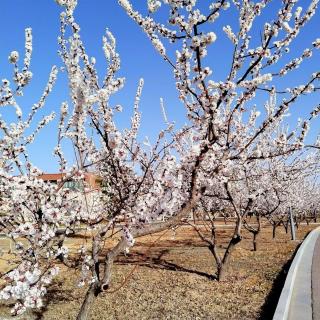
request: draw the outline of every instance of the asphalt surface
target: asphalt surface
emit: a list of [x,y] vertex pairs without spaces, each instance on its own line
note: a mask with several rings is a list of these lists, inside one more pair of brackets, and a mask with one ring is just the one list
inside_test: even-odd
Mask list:
[[313,320],[320,320],[320,236],[319,236],[315,245],[313,257],[312,268],[312,298]]

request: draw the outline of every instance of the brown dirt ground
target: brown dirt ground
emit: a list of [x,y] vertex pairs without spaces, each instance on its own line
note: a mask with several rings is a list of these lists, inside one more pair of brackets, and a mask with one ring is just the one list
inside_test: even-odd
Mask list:
[[[289,241],[290,237],[285,233],[283,228],[277,228],[277,239],[273,240],[271,236],[271,228],[265,228],[259,238],[259,248],[257,252],[252,252],[251,235],[244,231],[244,239],[234,252],[226,280],[222,282],[218,282],[209,278],[215,271],[212,257],[209,251],[199,239],[193,230],[188,227],[182,227],[177,230],[174,238],[171,229],[150,249],[147,243],[158,238],[160,234],[138,239],[129,255],[120,257],[114,267],[113,281],[110,291],[118,288],[126,274],[136,268],[127,283],[114,293],[106,293],[98,297],[92,309],[90,320],[102,320],[117,319],[121,320],[168,319],[180,319],[191,320],[202,319],[223,320],[227,319],[240,320],[258,319],[263,320],[272,319],[273,314],[290,261],[299,242]],[[59,319],[75,319],[86,289],[76,287],[77,275],[75,271],[63,270],[49,289],[46,307],[41,311],[27,314],[19,318],[27,320],[34,319],[54,320]],[[226,246],[226,240],[233,230],[218,228],[221,249]],[[298,239],[302,239],[316,225],[304,226],[299,226]],[[10,314],[8,305],[0,305],[0,319],[6,319]]]

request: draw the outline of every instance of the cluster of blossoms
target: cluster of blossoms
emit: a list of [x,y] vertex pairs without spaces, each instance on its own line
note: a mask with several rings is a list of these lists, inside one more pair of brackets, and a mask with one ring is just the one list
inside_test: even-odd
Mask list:
[[5,300],[12,299],[20,301],[16,304],[12,310],[12,314],[21,314],[29,308],[41,308],[43,305],[43,298],[46,293],[46,286],[52,282],[52,278],[56,276],[59,270],[56,266],[45,271],[39,270],[38,265],[34,265],[30,262],[24,261],[19,267],[7,274],[6,278],[9,283],[0,293],[0,298]]
[[272,81],[272,75],[273,74],[269,73],[257,77],[251,80],[245,80],[240,83],[239,82],[239,86],[247,88],[258,87],[258,86],[266,83],[267,82]]
[[161,2],[157,0],[148,0],[148,8],[151,13],[153,13],[157,11],[161,6]]
[[199,36],[194,36],[192,39],[192,48],[202,47],[206,47],[210,44],[214,42],[216,39],[217,38],[215,33],[213,32],[209,32],[209,33]]
[[237,39],[236,35],[233,32],[231,28],[232,27],[228,25],[224,27],[223,26],[223,31],[225,32],[227,36],[232,42],[232,43],[236,45],[238,40]]
[[320,49],[320,38],[318,38],[312,43],[315,48]]
[[[43,297],[46,292],[46,288],[57,274],[58,269],[52,266],[52,261],[62,261],[68,257],[68,249],[64,246],[63,238],[80,223],[85,208],[91,205],[84,201],[81,196],[66,188],[62,188],[63,181],[57,185],[49,184],[38,178],[43,172],[35,167],[30,162],[28,154],[28,147],[45,126],[49,124],[55,117],[54,113],[46,115],[37,124],[35,121],[36,115],[44,106],[48,97],[52,90],[57,78],[58,68],[53,66],[47,83],[39,100],[28,110],[19,106],[16,97],[23,95],[23,88],[28,85],[33,76],[30,69],[32,50],[32,34],[31,29],[27,28],[25,34],[26,38],[25,47],[25,53],[22,70],[19,65],[19,53],[13,50],[9,55],[8,60],[13,66],[13,87],[8,79],[3,79],[0,88],[0,104],[1,110],[0,121],[0,230],[9,239],[10,245],[8,252],[4,252],[3,259],[8,260],[6,272],[1,274],[1,279],[6,281],[1,285],[0,298],[17,301],[12,311],[16,315],[30,308],[40,308],[43,303]],[[10,114],[12,106],[16,111],[16,122],[6,122],[6,113]],[[75,170],[70,170],[69,176],[73,174]]]
[[[1,298],[6,299],[12,298],[19,301],[14,310],[19,313],[30,307],[41,307],[45,288],[56,274],[51,267],[53,260],[63,260],[68,257],[68,250],[63,244],[62,238],[67,231],[74,229],[80,220],[83,204],[79,201],[79,197],[74,197],[69,189],[62,188],[58,191],[57,186],[48,184],[37,177],[41,173],[33,168],[28,173],[13,177],[10,172],[0,171],[0,190],[1,194],[0,209],[2,213],[0,220],[2,231],[13,245],[13,249],[8,252],[11,262],[9,266],[14,269],[3,277],[10,282],[1,292]],[[30,272],[34,275],[41,273],[41,277],[30,283]],[[63,233],[58,234],[62,228]]]

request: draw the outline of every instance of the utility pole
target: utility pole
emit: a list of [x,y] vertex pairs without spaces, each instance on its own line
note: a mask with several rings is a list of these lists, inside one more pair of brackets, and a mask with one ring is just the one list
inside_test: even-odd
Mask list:
[[296,240],[296,236],[294,223],[293,216],[293,211],[291,207],[289,207],[289,212],[291,232],[291,240]]

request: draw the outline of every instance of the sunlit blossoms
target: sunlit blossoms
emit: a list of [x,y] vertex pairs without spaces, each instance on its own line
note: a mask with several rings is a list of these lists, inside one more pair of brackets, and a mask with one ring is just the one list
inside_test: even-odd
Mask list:
[[[256,214],[259,221],[260,216],[254,212],[263,211],[260,201],[269,195],[268,203],[276,203],[275,198],[281,194],[277,186],[270,187],[269,172],[265,169],[278,158],[282,164],[290,161],[290,157],[304,147],[304,141],[310,126],[310,121],[316,117],[318,107],[313,105],[309,106],[310,118],[298,122],[296,127],[290,130],[285,125],[285,119],[289,114],[291,106],[298,101],[302,95],[311,95],[315,93],[319,84],[317,74],[311,72],[304,83],[287,88],[282,85],[275,85],[280,77],[286,78],[299,68],[303,67],[305,60],[313,58],[313,50],[318,48],[318,39],[298,54],[290,54],[289,46],[316,12],[318,1],[310,1],[310,5],[305,9],[297,5],[297,1],[285,1],[274,14],[270,21],[265,21],[258,45],[254,30],[258,17],[262,15],[268,3],[264,1],[260,2],[233,2],[219,1],[204,7],[197,7],[196,2],[188,3],[181,1],[164,1],[161,10],[168,9],[168,22],[161,27],[169,30],[164,34],[155,28],[151,30],[144,27],[146,21],[151,25],[157,25],[156,18],[144,17],[135,10],[135,1],[129,2],[118,1],[130,17],[140,25],[149,38],[159,38],[165,44],[175,41],[175,55],[167,44],[165,58],[172,67],[180,100],[184,103],[190,124],[188,134],[178,146],[179,160],[185,168],[189,168],[184,161],[197,166],[194,184],[200,194],[201,208],[206,208],[211,219],[214,234],[214,218],[216,214],[232,215],[237,221],[225,254],[221,257],[216,253],[215,239],[202,238],[208,245],[215,258],[218,269],[218,279],[223,278],[230,254],[241,238],[243,225],[256,237],[260,229],[253,229],[247,222],[247,217]],[[206,57],[210,51],[214,58],[214,50],[221,50],[218,37],[207,31],[219,28],[211,25],[218,21],[233,16],[237,12],[239,24],[232,27],[224,22],[222,29],[233,45],[230,66],[226,66],[227,74],[225,78],[217,78],[214,69]],[[286,193],[281,199],[281,208],[285,208],[294,199]],[[303,165],[298,170],[307,182],[310,176],[304,173]],[[314,157],[308,161],[313,164],[314,173],[318,160]],[[274,208],[268,210],[276,215],[282,210]],[[283,165],[278,170],[292,170],[293,165],[287,168]]]
[[19,57],[19,53],[16,51],[12,51],[9,56],[8,58],[10,63],[13,63],[14,64],[18,62]]
[[[257,23],[270,2],[234,1],[230,3],[224,0],[208,3],[200,8],[196,0],[145,0],[146,16],[135,9],[136,1],[119,0],[119,4],[149,39],[151,44],[172,69],[179,100],[185,108],[185,124],[178,128],[165,109],[166,98],[159,100],[163,116],[163,127],[153,139],[140,137],[139,130],[143,118],[138,107],[143,96],[143,78],[137,84],[136,96],[132,98],[131,119],[125,129],[120,129],[115,120],[125,110],[114,95],[125,87],[125,79],[118,75],[121,63],[116,47],[117,41],[108,28],[101,40],[101,48],[107,63],[104,75],[96,69],[97,59],[88,54],[73,13],[78,3],[74,0],[56,0],[62,8],[58,41],[61,67],[53,66],[46,86],[39,100],[29,109],[20,107],[17,98],[34,77],[31,70],[32,34],[30,27],[25,32],[25,53],[22,59],[16,50],[9,53],[8,60],[13,69],[13,79],[3,79],[0,85],[0,212],[0,230],[13,246],[6,254],[13,262],[1,277],[4,281],[0,294],[1,299],[13,299],[16,303],[12,311],[17,315],[29,308],[41,308],[47,288],[61,268],[75,269],[79,276],[76,285],[85,286],[87,291],[77,318],[87,319],[92,303],[97,296],[112,287],[112,273],[114,260],[135,245],[136,238],[171,228],[183,220],[194,228],[213,254],[217,269],[217,280],[223,279],[233,251],[242,238],[243,227],[253,234],[254,247],[264,219],[272,224],[283,218],[289,205],[301,213],[306,207],[310,212],[318,204],[319,196],[314,180],[319,168],[318,153],[303,153],[310,148],[319,148],[319,141],[307,146],[305,140],[311,125],[319,113],[319,106],[304,104],[307,116],[289,125],[286,119],[303,96],[312,97],[319,87],[319,71],[306,68],[304,80],[291,86],[290,77],[313,59],[320,46],[319,38],[298,52],[291,52],[289,48],[294,39],[298,40],[300,31],[315,14],[318,2],[314,0],[304,10],[293,0],[280,2],[270,21],[265,21],[256,34]],[[43,108],[59,74],[68,80],[69,100],[61,102],[57,131],[57,144],[53,151],[60,168],[60,178],[55,185],[40,178],[43,172],[30,162],[27,149],[45,126],[50,125],[56,114],[48,112],[37,124],[34,116]],[[215,230],[216,216],[233,218],[234,227],[223,254],[218,253]],[[220,40],[228,42],[231,52],[224,60],[226,74],[222,77],[215,69],[215,53],[221,50]],[[188,219],[191,213],[209,227],[211,238],[202,235],[197,225]],[[67,246],[72,235],[86,239],[75,249]],[[12,110],[17,114],[14,122],[8,124],[1,115]],[[166,21],[156,22],[157,10],[166,13]],[[65,145],[72,146],[74,162],[66,155]],[[99,185],[89,184],[86,178],[94,175]],[[229,25],[228,18],[237,14],[237,23]],[[301,184],[307,192],[299,194]],[[68,188],[69,181],[78,187]],[[256,220],[254,226],[250,221],[251,216]]]

